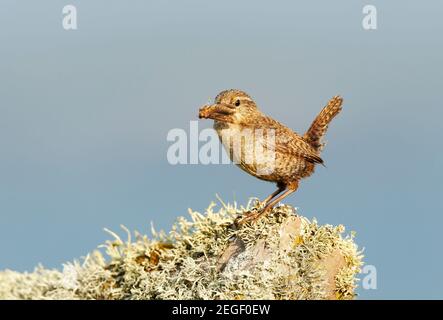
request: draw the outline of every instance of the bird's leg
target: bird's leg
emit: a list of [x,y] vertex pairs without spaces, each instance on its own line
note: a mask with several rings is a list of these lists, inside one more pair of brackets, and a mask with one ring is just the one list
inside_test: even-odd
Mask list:
[[261,211],[257,218],[258,218],[264,214],[269,211],[278,203],[288,196],[293,193],[298,189],[296,188],[288,188],[285,192],[278,197],[269,202]]
[[[273,198],[282,192],[286,189],[286,186],[283,184],[279,184],[281,183],[277,184],[278,189],[275,191],[265,199],[264,199],[262,203],[263,203],[265,207]],[[256,215],[260,213],[260,211],[256,212],[252,212],[248,211],[250,212],[245,212],[239,220],[240,224],[242,220],[250,218],[254,218]]]
[[277,184],[278,189],[275,191],[265,199],[263,200],[263,204],[266,206],[268,203],[270,201],[276,196],[282,192],[286,189],[286,186],[282,184]]
[[288,185],[286,191],[273,200],[268,202],[262,210],[256,213],[248,215],[243,218],[243,217],[237,222],[240,224],[244,224],[245,222],[252,221],[256,221],[260,218],[265,215],[279,202],[294,192],[298,189],[298,181],[297,181]]

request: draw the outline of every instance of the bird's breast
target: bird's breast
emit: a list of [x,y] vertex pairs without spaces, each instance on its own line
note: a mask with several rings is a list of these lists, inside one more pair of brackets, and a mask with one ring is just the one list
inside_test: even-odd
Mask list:
[[274,145],[273,137],[262,130],[257,130],[236,124],[229,123],[215,122],[214,127],[230,159],[233,162],[246,172],[259,178],[265,180],[273,181],[276,178],[272,175],[275,173],[276,155],[273,149],[268,147]]

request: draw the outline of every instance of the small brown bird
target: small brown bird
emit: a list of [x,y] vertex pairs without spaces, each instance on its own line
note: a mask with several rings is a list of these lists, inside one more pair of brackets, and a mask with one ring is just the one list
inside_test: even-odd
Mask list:
[[216,96],[214,104],[203,106],[199,112],[199,118],[214,119],[214,128],[231,159],[244,171],[260,179],[276,183],[278,189],[262,202],[263,208],[258,212],[246,214],[238,223],[256,220],[268,212],[280,201],[297,190],[300,180],[310,176],[314,171],[315,164],[323,164],[320,153],[324,145],[321,141],[327,130],[329,124],[334,117],[341,111],[343,99],[338,96],[332,98],[315,119],[306,133],[302,137],[279,122],[263,114],[249,95],[239,90],[232,89],[223,91]]

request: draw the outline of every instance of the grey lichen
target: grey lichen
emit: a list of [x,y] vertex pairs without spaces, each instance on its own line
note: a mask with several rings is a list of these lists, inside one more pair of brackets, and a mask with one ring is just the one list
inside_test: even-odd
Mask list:
[[0,299],[350,299],[354,298],[358,275],[363,258],[355,243],[352,235],[344,237],[344,226],[321,225],[295,214],[295,209],[289,206],[274,207],[272,213],[255,224],[239,227],[234,224],[235,217],[248,210],[257,210],[251,203],[246,208],[223,204],[222,208],[215,212],[215,204],[211,204],[204,214],[189,210],[190,219],[179,218],[169,233],[152,231],[152,238],[136,233],[134,239],[125,227],[128,239],[124,241],[116,234],[108,230],[114,238],[103,245],[107,258],[99,251],[93,252],[80,262],[76,261],[65,264],[62,271],[45,269],[39,265],[33,273],[19,273],[7,270],[0,273]]

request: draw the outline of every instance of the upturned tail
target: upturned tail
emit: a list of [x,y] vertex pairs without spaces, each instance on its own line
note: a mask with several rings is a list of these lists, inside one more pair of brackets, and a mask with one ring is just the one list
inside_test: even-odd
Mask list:
[[321,141],[327,130],[329,124],[332,120],[342,109],[343,98],[339,96],[334,96],[328,103],[317,116],[305,134],[304,133],[303,139],[320,152],[324,145]]

